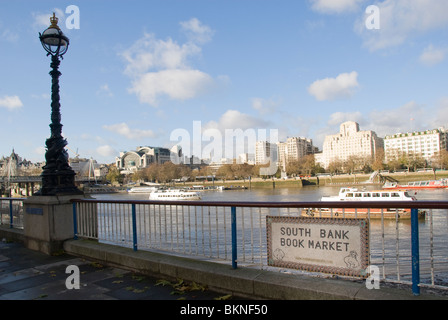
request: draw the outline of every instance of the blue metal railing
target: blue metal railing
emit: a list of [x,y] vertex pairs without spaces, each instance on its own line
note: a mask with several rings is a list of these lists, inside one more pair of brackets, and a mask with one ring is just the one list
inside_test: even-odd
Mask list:
[[11,198],[5,197],[0,199],[0,225],[5,225],[5,224],[9,225],[9,228],[14,229],[12,228],[19,229],[23,229],[23,204],[24,198]]
[[411,211],[411,236],[412,258],[412,290],[415,295],[420,295],[420,286],[419,288],[420,280],[420,262],[419,243],[419,239],[418,216],[418,209],[413,208]]
[[[360,203],[322,202],[218,202],[196,201],[122,201],[83,199],[73,201],[75,237],[91,238],[126,246],[128,238],[133,251],[139,248],[167,250],[185,254],[198,254],[202,249],[202,254],[211,258],[221,259],[224,250],[224,260],[229,260],[227,253],[227,244],[230,248],[232,268],[237,268],[240,261],[250,264],[260,258],[260,266],[265,267],[266,255],[266,219],[266,215],[303,215],[307,208],[316,208],[316,218],[322,215],[323,210],[330,210],[331,214],[339,209],[343,211],[336,217],[344,218],[345,210],[355,209],[355,216],[362,217],[371,220],[370,210],[386,208],[409,208],[411,212],[408,218],[411,225],[409,243],[411,255],[411,282],[413,294],[419,295],[421,285],[421,265],[419,224],[422,220],[421,210],[428,210],[432,227],[433,210],[443,210],[442,214],[447,216],[448,201],[436,201],[388,202],[363,202],[362,206],[367,212],[360,210]],[[403,211],[396,209],[395,222],[397,238],[396,260],[397,280],[392,282],[407,283],[401,277],[402,261],[404,248],[398,248],[398,241],[404,241],[398,231],[403,221]],[[376,261],[383,261],[383,270],[387,270],[384,261],[393,255],[390,248],[385,248],[384,237],[385,213],[380,216],[383,241],[383,248],[373,248],[381,253],[375,257]],[[427,285],[448,289],[447,282],[436,286],[434,274],[433,235],[431,233],[431,283]],[[448,280],[448,263],[445,252],[439,255],[443,261],[436,261],[445,268],[441,272]],[[93,229],[90,221],[96,221],[97,225]],[[201,247],[194,253],[193,246]],[[230,245],[226,242],[230,237]],[[384,272],[384,280],[388,281]]]

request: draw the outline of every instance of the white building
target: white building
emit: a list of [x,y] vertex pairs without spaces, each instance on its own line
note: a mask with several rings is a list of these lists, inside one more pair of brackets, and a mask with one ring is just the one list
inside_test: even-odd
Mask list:
[[439,129],[429,130],[418,132],[399,133],[386,136],[384,140],[385,158],[386,162],[396,159],[399,154],[416,155],[420,156],[429,162],[434,155],[444,149],[448,150],[447,141],[447,135],[448,133],[445,129],[441,128]]
[[352,156],[369,157],[373,158],[378,149],[383,147],[383,139],[378,137],[374,131],[360,131],[358,123],[351,121],[340,124],[340,133],[333,135],[327,135],[324,141],[322,153],[316,157],[316,161],[320,162],[323,168],[328,168],[330,163],[335,160],[346,161]]
[[119,170],[124,173],[129,173],[137,171],[139,169],[147,167],[153,163],[162,164],[172,160],[172,152],[174,153],[173,157],[178,156],[181,151],[176,145],[171,152],[169,149],[157,147],[139,147],[134,151],[120,152],[119,157],[116,157],[116,165]]
[[[273,148],[277,148],[277,144],[268,142],[269,141],[257,141],[255,147],[255,164],[258,165],[268,164],[270,161],[271,154],[273,154]],[[277,161],[277,158],[273,160]]]
[[286,142],[278,142],[278,158],[279,164],[284,170],[286,165],[286,164],[297,161],[305,156],[315,153],[315,148],[313,147],[313,143],[311,139],[309,139],[298,137],[289,137]]
[[255,163],[255,161],[254,154],[244,153],[242,154],[240,154],[238,158],[237,163],[241,164],[245,164],[254,165]]

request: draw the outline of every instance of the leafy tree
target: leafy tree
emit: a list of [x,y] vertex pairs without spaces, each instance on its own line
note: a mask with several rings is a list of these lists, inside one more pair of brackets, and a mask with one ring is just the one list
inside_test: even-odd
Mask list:
[[375,171],[385,170],[385,165],[383,161],[385,156],[384,150],[382,147],[375,152],[375,155],[372,164],[372,169]]
[[124,175],[121,174],[119,170],[116,166],[111,166],[107,175],[106,174],[106,179],[112,183],[123,183],[124,179]]
[[448,168],[448,150],[441,150],[441,151],[437,153],[432,157],[431,161],[433,168],[437,168],[442,169]]
[[333,175],[335,174],[342,173],[343,171],[343,162],[339,159],[337,158],[333,160],[329,163],[328,169],[329,173]]

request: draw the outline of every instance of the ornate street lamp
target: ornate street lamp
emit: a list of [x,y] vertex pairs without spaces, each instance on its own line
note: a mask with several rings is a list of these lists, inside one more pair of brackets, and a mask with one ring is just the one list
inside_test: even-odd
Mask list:
[[38,33],[43,48],[47,51],[47,56],[51,55],[51,69],[50,74],[52,78],[51,97],[51,136],[46,141],[47,150],[45,156],[46,160],[46,164],[41,175],[42,179],[42,188],[36,195],[40,195],[80,194],[82,193],[75,185],[75,173],[69,165],[68,160],[68,154],[65,148],[67,142],[61,135],[62,129],[60,109],[59,82],[59,78],[61,74],[58,70],[60,63],[59,57],[63,58],[63,56],[67,51],[69,44],[69,40],[63,33],[58,26],[58,19],[53,12],[53,17],[50,18],[51,25],[42,34]]

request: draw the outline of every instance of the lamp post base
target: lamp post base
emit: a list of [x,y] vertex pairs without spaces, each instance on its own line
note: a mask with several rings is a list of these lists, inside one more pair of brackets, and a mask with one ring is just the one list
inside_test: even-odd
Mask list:
[[45,171],[41,174],[42,180],[42,188],[35,194],[36,196],[43,195],[43,196],[50,195],[82,194],[84,193],[75,186],[75,173],[71,170],[67,170],[67,172],[47,173]]

